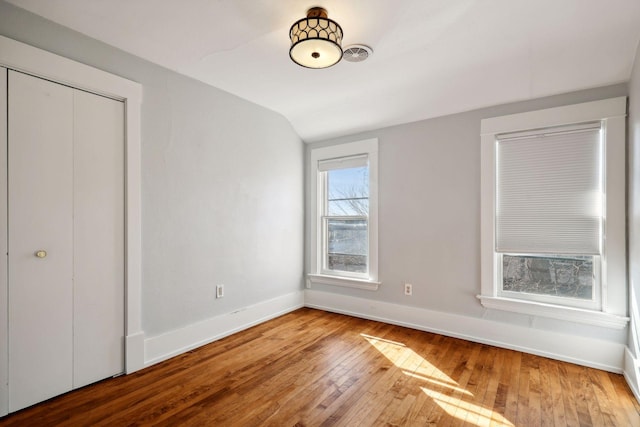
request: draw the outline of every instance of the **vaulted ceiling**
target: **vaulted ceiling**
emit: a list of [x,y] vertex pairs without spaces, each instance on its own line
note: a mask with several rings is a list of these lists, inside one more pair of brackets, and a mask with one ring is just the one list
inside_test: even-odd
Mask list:
[[[168,68],[234,94],[284,115],[306,142],[495,105],[628,81],[640,35],[640,0],[266,0],[7,0],[14,4],[72,29]],[[341,62],[328,69],[316,70],[301,68],[289,59],[289,27],[312,6],[322,6],[344,29],[343,47],[353,44],[368,44],[375,51],[368,60],[358,63]]]

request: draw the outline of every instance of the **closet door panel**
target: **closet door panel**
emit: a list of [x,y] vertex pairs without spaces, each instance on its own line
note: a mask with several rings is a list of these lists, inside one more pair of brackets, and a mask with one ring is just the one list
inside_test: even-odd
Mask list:
[[124,371],[124,157],[124,103],[77,90],[74,93],[75,106],[74,129],[74,351],[74,389],[120,373]]
[[[9,299],[9,408],[14,411],[70,390],[72,386],[72,278],[73,266],[72,235],[73,177],[72,173],[73,103],[73,89],[9,70],[8,113],[8,181],[9,264],[8,269]],[[46,256],[36,257],[36,251],[46,251]]]

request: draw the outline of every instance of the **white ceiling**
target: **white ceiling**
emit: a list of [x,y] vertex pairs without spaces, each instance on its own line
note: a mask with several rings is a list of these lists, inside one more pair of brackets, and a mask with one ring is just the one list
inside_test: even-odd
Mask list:
[[[7,0],[14,4],[56,22],[143,58],[232,93],[284,115],[306,142],[494,105],[628,81],[640,35],[640,0],[235,0]],[[344,30],[343,47],[357,43],[371,46],[375,53],[364,63],[350,63],[343,61],[328,69],[312,70],[297,66],[289,58],[289,28],[294,21],[303,17],[310,6],[324,6]]]

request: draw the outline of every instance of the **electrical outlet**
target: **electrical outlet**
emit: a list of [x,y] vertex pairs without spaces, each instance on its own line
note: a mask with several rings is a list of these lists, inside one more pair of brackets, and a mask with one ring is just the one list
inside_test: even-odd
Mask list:
[[216,299],[224,297],[224,285],[220,284],[221,285],[216,285]]
[[404,286],[404,294],[409,296],[412,295],[412,284],[405,283]]

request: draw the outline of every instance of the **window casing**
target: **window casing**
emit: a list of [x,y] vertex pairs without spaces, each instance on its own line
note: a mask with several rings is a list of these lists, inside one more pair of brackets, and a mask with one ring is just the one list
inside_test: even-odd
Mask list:
[[482,162],[481,253],[482,279],[480,300],[485,307],[619,328],[626,324],[625,205],[625,129],[626,97],[482,120]]
[[311,235],[311,267],[308,284],[318,283],[374,290],[378,288],[377,275],[377,140],[373,139],[334,146],[318,148],[311,151],[311,223],[313,227]]

